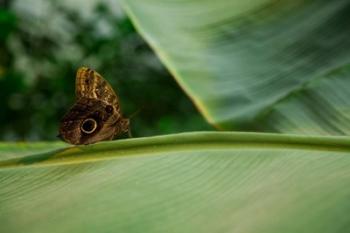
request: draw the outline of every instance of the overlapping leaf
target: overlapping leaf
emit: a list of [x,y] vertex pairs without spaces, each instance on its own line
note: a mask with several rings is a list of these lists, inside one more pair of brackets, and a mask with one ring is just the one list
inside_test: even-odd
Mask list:
[[130,16],[140,32],[144,36],[173,74],[179,83],[197,105],[208,121],[224,129],[256,130],[311,134],[350,134],[350,68],[345,64],[350,64],[350,29],[347,22],[350,22],[350,2],[343,0],[326,1],[322,0],[297,1],[293,0],[280,1],[266,0],[243,1],[237,0],[228,1],[224,0],[173,0],[169,1],[157,0],[128,0],[123,2],[126,12]]

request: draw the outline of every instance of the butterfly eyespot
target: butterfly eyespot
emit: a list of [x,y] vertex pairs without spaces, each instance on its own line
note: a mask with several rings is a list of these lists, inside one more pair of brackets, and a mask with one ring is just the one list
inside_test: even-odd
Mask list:
[[105,108],[105,111],[108,113],[112,113],[113,111],[113,107],[111,105],[107,105]]
[[91,134],[92,133],[96,130],[97,126],[97,121],[92,118],[87,118],[89,119],[85,119],[81,125],[81,131],[87,134]]

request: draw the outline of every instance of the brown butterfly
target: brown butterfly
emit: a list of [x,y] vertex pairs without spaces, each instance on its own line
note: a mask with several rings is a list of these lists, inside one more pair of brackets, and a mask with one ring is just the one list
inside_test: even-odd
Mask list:
[[69,143],[77,145],[82,144],[90,144],[105,140],[111,140],[116,136],[129,131],[129,119],[123,118],[120,108],[118,98],[112,88],[102,76],[90,68],[82,67],[77,71],[76,78],[76,102],[69,111],[62,119],[59,130],[59,137]]

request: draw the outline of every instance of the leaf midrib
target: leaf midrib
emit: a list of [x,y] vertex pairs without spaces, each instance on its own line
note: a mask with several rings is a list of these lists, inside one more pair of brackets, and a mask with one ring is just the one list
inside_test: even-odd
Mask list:
[[239,149],[243,150],[252,149],[258,149],[262,150],[269,149],[293,149],[308,150],[329,151],[350,152],[350,137],[340,137],[308,136],[278,134],[262,133],[221,132],[193,132],[191,133],[184,133],[160,136],[120,140],[109,142],[104,142],[92,145],[84,146],[72,146],[44,153],[31,155],[8,160],[0,161],[0,170],[10,168],[53,166],[110,160],[132,156],[156,156],[166,152],[171,153],[176,152],[195,151],[218,150],[226,149],[228,150]]

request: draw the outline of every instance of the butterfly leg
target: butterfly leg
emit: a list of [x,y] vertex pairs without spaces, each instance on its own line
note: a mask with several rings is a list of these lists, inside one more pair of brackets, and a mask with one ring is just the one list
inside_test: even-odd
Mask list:
[[131,138],[133,137],[131,131],[130,127],[128,130],[128,137]]

